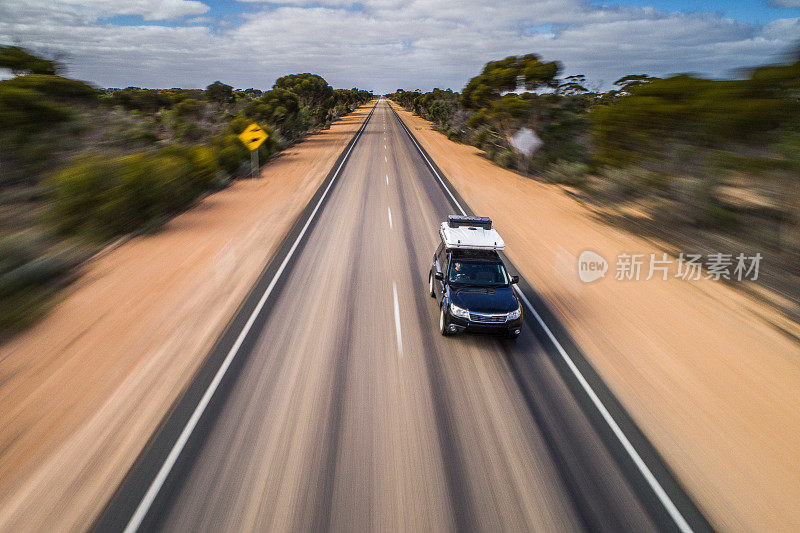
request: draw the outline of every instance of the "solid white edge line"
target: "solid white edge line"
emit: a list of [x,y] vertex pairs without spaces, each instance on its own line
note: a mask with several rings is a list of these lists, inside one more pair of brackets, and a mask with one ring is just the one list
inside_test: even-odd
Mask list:
[[396,332],[398,351],[398,357],[401,358],[403,357],[403,351],[402,338],[400,318],[398,297],[397,294],[396,283],[397,282],[393,281],[393,294],[394,316],[395,320]]
[[389,221],[390,229],[393,229],[392,219],[391,210],[389,206],[387,206],[388,219]]
[[227,355],[178,438],[125,528],[123,533],[132,533],[138,530],[141,524],[202,415],[230,365],[237,354],[252,326],[303,237],[356,144],[367,124],[369,115],[357,132],[356,138],[346,153],[335,173],[274,276]]
[[583,375],[563,348],[549,328],[521,290],[517,287],[517,291],[548,337],[592,401],[595,406],[636,465],[679,529],[685,533],[693,532],[691,528],[646,464],[638,453]]
[[450,197],[462,214],[465,215],[465,211],[441,178],[436,170],[418,144],[405,125],[401,120],[401,124],[403,128],[409,136],[410,139],[414,144],[418,151],[423,157],[431,170],[437,178],[442,186],[447,192]]
[[[679,529],[684,533],[689,533],[693,531],[673,502],[612,416],[595,392],[554,335],[522,291],[516,286],[517,291],[548,337],[594,404],[602,416],[646,480]],[[467,214],[437,172],[403,122],[398,118],[402,126],[434,174],[460,211],[463,216]]]

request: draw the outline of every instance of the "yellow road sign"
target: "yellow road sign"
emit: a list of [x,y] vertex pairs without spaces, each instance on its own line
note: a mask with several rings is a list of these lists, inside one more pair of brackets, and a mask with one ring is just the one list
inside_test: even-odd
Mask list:
[[239,136],[239,138],[247,148],[251,151],[255,150],[268,138],[268,134],[256,123],[251,123]]

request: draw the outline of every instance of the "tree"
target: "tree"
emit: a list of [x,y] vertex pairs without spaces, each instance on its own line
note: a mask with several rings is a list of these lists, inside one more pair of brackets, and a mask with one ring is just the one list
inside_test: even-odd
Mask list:
[[309,73],[303,73],[284,76],[276,80],[273,89],[282,89],[290,91],[297,95],[301,102],[310,108],[312,108],[322,105],[329,98],[333,95],[333,90],[327,83],[324,78],[318,75]]
[[297,95],[303,105],[307,108],[313,125],[321,124],[327,122],[329,118],[329,113],[335,106],[334,91],[321,76],[309,73],[288,75],[277,79],[272,89],[280,89],[289,91]]
[[232,100],[233,96],[233,88],[230,86],[225,84],[220,81],[216,81],[205,88],[205,95],[206,99],[219,105],[221,105]]
[[573,75],[565,78],[563,82],[558,85],[557,92],[564,95],[579,95],[588,93],[590,91],[585,87],[586,81],[585,75]]
[[616,96],[623,96],[630,95],[634,89],[660,79],[661,78],[650,76],[646,74],[640,74],[636,75],[627,75],[615,81],[613,85],[619,88],[614,91]]
[[291,140],[297,139],[306,131],[308,124],[302,112],[302,106],[297,94],[281,88],[277,88],[266,92],[260,97],[252,100],[245,106],[243,113],[247,117],[261,123],[265,123],[278,128],[283,136]]
[[54,75],[61,70],[61,66],[55,61],[42,58],[32,54],[20,47],[16,46],[0,46],[0,68],[5,68],[11,70],[14,75],[29,74],[35,74]]
[[499,61],[493,61],[486,64],[481,74],[471,79],[463,91],[461,97],[462,106],[468,109],[478,109],[488,107],[491,102],[498,99],[505,93],[514,91],[521,87],[529,91],[533,91],[545,87],[554,87],[557,83],[556,78],[561,68],[559,62],[542,62],[540,57],[536,54],[527,54],[523,56],[511,56]]

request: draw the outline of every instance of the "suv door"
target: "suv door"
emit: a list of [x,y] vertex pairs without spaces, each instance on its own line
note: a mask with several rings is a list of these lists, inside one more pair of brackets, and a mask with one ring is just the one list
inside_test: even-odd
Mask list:
[[[446,278],[449,260],[449,255],[442,243],[437,250],[437,258],[435,268],[437,272],[441,272]],[[445,290],[444,290],[446,279],[445,280],[437,280],[434,284],[434,291],[436,292],[437,302],[441,302],[443,298]]]

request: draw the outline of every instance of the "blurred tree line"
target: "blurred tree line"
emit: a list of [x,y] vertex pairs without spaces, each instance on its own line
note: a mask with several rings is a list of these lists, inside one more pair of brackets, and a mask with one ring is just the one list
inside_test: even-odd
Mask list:
[[[438,89],[425,93],[399,90],[388,96],[404,107],[429,120],[453,140],[474,145],[498,165],[568,186],[574,195],[617,215],[634,212],[652,228],[673,232],[677,239],[698,244],[698,234],[716,243],[734,241],[745,246],[767,246],[784,260],[785,275],[797,281],[797,262],[800,258],[800,52],[781,64],[772,64],[741,72],[737,79],[708,79],[684,74],[661,79],[644,74],[626,75],[615,82],[612,91],[591,90],[584,75],[561,78],[561,64],[530,54],[489,62],[459,93]],[[533,130],[544,143],[530,159],[518,154],[510,145],[511,136],[523,127]]]
[[69,281],[76,265],[99,246],[120,235],[154,227],[193,204],[206,191],[221,187],[232,179],[249,175],[250,154],[237,137],[251,122],[257,122],[271,135],[259,149],[260,162],[301,139],[310,131],[329,127],[331,122],[372,98],[372,93],[357,89],[333,90],[321,76],[307,73],[280,77],[269,91],[250,88],[241,91],[218,81],[204,89],[145,89],[136,87],[101,89],[64,76],[60,63],[37,56],[17,46],[0,46],[0,69],[10,70],[14,77],[0,81],[0,335],[42,313],[56,288]]

